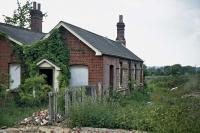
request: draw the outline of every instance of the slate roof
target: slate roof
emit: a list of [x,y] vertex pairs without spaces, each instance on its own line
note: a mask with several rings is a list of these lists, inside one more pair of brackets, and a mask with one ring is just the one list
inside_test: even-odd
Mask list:
[[105,55],[109,55],[124,58],[138,61],[142,62],[141,61],[143,62],[143,60],[141,59],[128,49],[121,43],[119,42],[114,41],[105,37],[99,35],[86,30],[81,28],[65,22],[61,21],[63,23],[77,34],[87,41],[88,42],[97,49],[103,54]]
[[41,39],[45,34],[44,33],[34,32],[28,29],[22,28],[16,26],[8,25],[10,24],[0,23],[0,32],[2,32],[9,36],[10,37],[24,44],[30,44]]
[[[143,62],[143,60],[141,59],[133,53],[122,44],[119,42],[117,42],[107,38],[91,32],[81,28],[65,22],[61,21],[64,24],[89,43],[98,50],[104,55],[108,55],[123,58],[138,61]],[[28,29],[22,28],[15,26],[10,25],[8,24],[0,23],[0,32],[2,32],[6,34],[10,37],[21,43],[26,44],[30,44],[36,41],[38,41],[42,39],[45,35],[44,33],[34,32]]]

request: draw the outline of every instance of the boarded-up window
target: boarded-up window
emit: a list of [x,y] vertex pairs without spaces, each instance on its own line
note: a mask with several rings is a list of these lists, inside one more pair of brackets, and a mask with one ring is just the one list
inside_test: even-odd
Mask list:
[[20,64],[10,64],[9,67],[9,77],[10,75],[9,82],[9,88],[12,89],[16,89],[21,83],[21,68]]
[[78,66],[71,66],[70,69],[71,74],[70,85],[70,86],[74,87],[72,86],[84,86],[88,85],[88,67],[86,66],[82,66],[76,65]]

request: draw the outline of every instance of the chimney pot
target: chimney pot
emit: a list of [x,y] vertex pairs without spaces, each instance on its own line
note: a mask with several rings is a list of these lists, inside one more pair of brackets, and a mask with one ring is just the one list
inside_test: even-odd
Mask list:
[[41,9],[41,5],[42,4],[38,3],[38,8],[39,12]]
[[126,45],[126,41],[124,36],[125,26],[125,25],[123,21],[123,15],[119,15],[119,22],[117,24],[117,36],[116,41],[121,42],[123,44],[124,44],[125,47]]
[[123,23],[123,15],[119,15],[119,22]]
[[36,2],[33,2],[33,10],[36,10]]
[[42,32],[42,23],[43,15],[41,11],[40,12],[41,8],[41,6],[38,2],[38,4],[35,2],[33,2],[33,8],[30,12],[31,19],[31,23],[30,26],[32,31],[38,32]]

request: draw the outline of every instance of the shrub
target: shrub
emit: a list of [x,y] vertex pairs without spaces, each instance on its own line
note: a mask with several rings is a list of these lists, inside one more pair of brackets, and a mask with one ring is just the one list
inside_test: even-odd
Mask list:
[[[43,106],[29,107],[20,107],[16,105],[16,100],[20,101],[19,93],[17,92],[10,91],[6,91],[7,88],[8,90],[8,75],[7,75],[0,73],[0,127],[5,126],[11,127],[15,125],[24,118],[30,116],[32,113],[44,108]],[[21,104],[19,105],[21,105],[25,102],[21,102]]]
[[112,105],[112,106],[105,102],[97,102],[95,103],[89,100],[83,104],[73,105],[70,110],[69,119],[71,123],[69,124],[73,127],[78,126],[84,126],[101,127],[107,127],[114,128],[116,124],[115,125],[114,113],[112,113],[114,108],[114,105]]
[[165,77],[161,77],[151,81],[151,84],[154,84],[160,87],[172,88],[175,87],[183,85],[183,84],[189,80],[188,76],[169,76]]
[[8,89],[8,75],[3,73],[0,71],[0,94],[5,92],[6,89]]
[[[109,128],[120,128],[127,129],[144,130],[149,132],[158,133],[200,133],[200,101],[198,98],[190,97],[183,97],[179,94],[185,94],[182,92],[188,92],[199,91],[200,83],[200,75],[190,77],[179,77],[173,78],[161,79],[151,82],[151,90],[148,87],[143,90],[134,90],[130,95],[126,96],[119,94],[121,93],[113,92],[111,97],[105,100],[101,101],[94,102],[89,100],[86,103],[73,105],[70,110],[69,118],[67,120],[71,127],[84,126],[98,127]],[[167,88],[171,85],[181,87],[176,90],[171,91]],[[189,81],[186,83],[181,83],[184,81]],[[187,89],[184,87],[189,87]],[[158,86],[161,85],[163,87]]]
[[8,89],[8,75],[4,74],[5,73],[0,72],[0,107],[4,106],[6,101],[6,89]]
[[38,76],[31,77],[26,79],[24,83],[20,86],[19,91],[19,99],[18,103],[21,105],[26,106],[40,105],[46,103],[47,103],[48,99],[48,92],[53,89],[48,85],[46,84],[46,80],[44,79],[44,75],[36,75]]

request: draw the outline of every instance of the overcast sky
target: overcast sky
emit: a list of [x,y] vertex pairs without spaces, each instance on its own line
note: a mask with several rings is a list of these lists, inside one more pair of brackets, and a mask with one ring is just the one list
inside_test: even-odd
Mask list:
[[[48,17],[44,19],[43,26],[43,31],[48,32],[61,20],[78,26],[114,40],[116,39],[116,24],[120,13],[124,16],[125,28],[125,36],[127,44],[126,44],[129,49],[144,60],[146,65],[151,66],[157,66],[177,64],[178,63],[184,65],[200,66],[200,0],[34,0],[37,2],[41,3],[41,7],[42,11],[47,13]],[[13,10],[17,8],[16,0],[6,0],[1,2],[0,15],[0,22],[4,22],[2,15],[12,15]],[[24,4],[25,0],[19,0]]]

